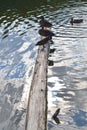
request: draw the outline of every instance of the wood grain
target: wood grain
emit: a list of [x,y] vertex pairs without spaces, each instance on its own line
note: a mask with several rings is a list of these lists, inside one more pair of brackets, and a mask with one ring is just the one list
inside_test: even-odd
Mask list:
[[48,61],[49,47],[49,43],[48,43],[44,45],[44,48],[43,46],[39,46],[38,51],[37,59],[36,61],[34,73],[31,86],[29,97],[28,103],[27,114],[26,119],[26,123],[25,130],[46,130],[47,124],[46,125],[47,121],[47,75]]

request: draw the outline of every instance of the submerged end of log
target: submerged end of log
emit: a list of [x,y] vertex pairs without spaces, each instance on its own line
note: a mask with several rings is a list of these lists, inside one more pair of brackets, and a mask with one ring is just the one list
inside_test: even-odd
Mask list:
[[43,46],[39,46],[38,51],[37,59],[36,61],[34,73],[32,81],[31,86],[29,97],[27,111],[26,119],[26,123],[25,130],[46,130],[47,128],[47,75],[48,61],[49,47],[49,43],[47,44],[45,44],[44,48]]

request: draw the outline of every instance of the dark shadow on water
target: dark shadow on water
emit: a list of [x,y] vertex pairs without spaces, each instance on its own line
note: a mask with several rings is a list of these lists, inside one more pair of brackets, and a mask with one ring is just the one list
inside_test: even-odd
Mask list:
[[59,4],[60,5],[66,3],[67,0],[61,0],[63,1],[59,0],[38,0],[40,1],[35,0],[31,1],[32,0],[25,0],[27,1],[23,0],[14,0],[16,1],[10,0],[0,0],[1,10],[4,8],[4,9],[8,9],[9,7],[13,9],[14,8],[15,9],[22,10],[26,12],[26,10],[31,10],[42,5],[48,5],[46,4],[51,5],[55,5]]
[[50,53],[54,53],[56,49],[54,48],[52,49],[50,49]]
[[48,66],[53,66],[54,65],[54,61],[52,60],[48,60]]
[[56,118],[53,118],[56,124],[60,124],[60,121],[58,117],[54,117]]
[[60,119],[59,121],[58,115],[60,111],[60,108],[58,108],[52,116],[52,119],[56,122],[54,123],[60,124]]

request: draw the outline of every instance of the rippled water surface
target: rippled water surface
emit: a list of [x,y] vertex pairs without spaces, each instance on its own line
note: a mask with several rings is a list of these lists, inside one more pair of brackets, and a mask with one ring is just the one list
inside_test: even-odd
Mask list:
[[[38,48],[35,45],[41,38],[38,32],[39,28],[38,17],[44,15],[46,19],[53,23],[52,31],[57,35],[53,39],[53,43],[50,47],[55,49],[55,52],[49,55],[49,60],[52,60],[54,63],[54,65],[48,67],[48,130],[65,130],[69,129],[74,130],[79,130],[77,129],[86,130],[87,128],[87,97],[86,99],[87,91],[87,43],[87,1],[72,1],[64,0],[65,1],[58,0],[48,0],[50,1],[45,0],[41,0],[38,2],[35,0],[32,2],[26,0],[26,2],[22,0],[12,2],[11,0],[1,1],[0,16],[0,130],[23,130],[25,126],[25,120],[27,104],[28,96],[32,77]],[[74,18],[83,18],[83,23],[70,25],[70,19],[73,15]],[[59,107],[60,111],[56,118],[56,120],[52,119],[52,116]]]

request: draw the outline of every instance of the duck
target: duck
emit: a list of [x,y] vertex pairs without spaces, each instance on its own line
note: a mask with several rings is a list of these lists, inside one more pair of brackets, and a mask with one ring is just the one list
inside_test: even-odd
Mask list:
[[50,30],[46,30],[42,27],[38,32],[41,36],[46,36],[44,37],[50,36],[51,37],[56,35],[51,31]]
[[71,24],[76,23],[82,23],[83,21],[83,19],[73,19],[73,17],[72,17],[70,22]]
[[40,19],[41,19],[40,22],[40,26],[43,27],[49,27],[47,28],[52,27],[52,23],[51,23],[43,18],[45,17],[43,16],[41,16]]
[[37,42],[36,46],[39,45],[43,45],[47,43],[48,41],[52,39],[52,37],[50,36],[47,37]]

